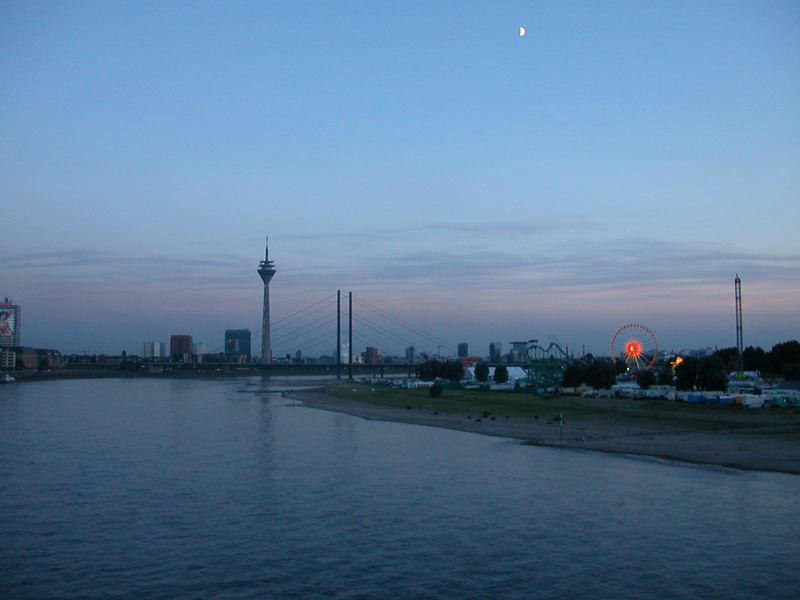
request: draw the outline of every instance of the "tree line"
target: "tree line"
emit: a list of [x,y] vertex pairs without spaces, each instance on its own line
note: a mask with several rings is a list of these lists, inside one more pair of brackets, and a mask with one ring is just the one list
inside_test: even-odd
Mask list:
[[[800,343],[796,339],[774,345],[768,352],[760,347],[747,346],[742,353],[744,371],[758,371],[766,378],[782,377],[786,379],[800,379]],[[727,368],[731,371],[738,369],[738,351],[735,346],[718,350],[714,354],[720,357]]]
[[[460,360],[450,361],[428,360],[417,366],[417,374],[419,378],[424,381],[431,381],[437,379],[443,379],[452,382],[459,382],[463,377],[466,369]],[[489,380],[489,365],[484,362],[476,364],[475,371],[475,377],[477,381],[483,383]],[[504,364],[496,365],[493,380],[496,383],[504,383],[508,381],[509,377],[508,370]]]
[[[738,350],[734,347],[719,349],[711,355],[703,358],[686,357],[677,365],[666,364],[660,369],[639,371],[636,375],[639,386],[646,389],[654,385],[673,385],[680,391],[727,391],[728,374],[738,369]],[[774,345],[768,353],[759,347],[748,346],[743,352],[743,367],[745,371],[760,371],[765,378],[781,377],[791,380],[800,380],[800,342],[793,340]],[[575,361],[565,368],[562,375],[562,387],[575,387],[585,384],[597,389],[610,389],[616,382],[617,377],[626,371],[627,365],[622,361],[613,362],[605,359],[595,358],[590,354],[583,359]],[[466,369],[461,361],[448,361],[428,360],[417,367],[418,377],[423,380],[441,379],[453,382],[460,382]],[[487,382],[489,377],[489,365],[483,362],[475,366],[475,377],[478,382]],[[495,366],[494,383],[502,383],[509,381],[506,365]]]
[[[649,370],[639,371],[636,375],[639,386],[645,390],[653,385],[673,385],[680,391],[727,391],[728,374],[738,369],[738,350],[734,347],[717,350],[713,355],[702,358],[687,357],[675,366],[668,364],[655,371]],[[766,378],[782,377],[789,380],[800,380],[800,342],[793,340],[777,344],[767,353],[759,347],[747,347],[743,352],[743,367],[745,371],[758,371]],[[610,389],[617,377],[627,369],[623,361],[613,362],[588,355],[585,359],[574,362],[566,367],[563,373],[562,382],[563,387],[575,387],[585,384],[597,389]]]

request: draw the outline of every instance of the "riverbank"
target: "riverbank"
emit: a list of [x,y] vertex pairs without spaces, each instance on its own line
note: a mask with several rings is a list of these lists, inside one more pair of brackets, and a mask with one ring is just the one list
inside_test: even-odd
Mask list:
[[[717,465],[742,469],[800,474],[800,410],[795,408],[753,409],[736,406],[709,406],[651,400],[599,399],[530,396],[519,394],[446,390],[442,398],[430,398],[427,389],[393,390],[350,383],[319,390],[298,392],[293,397],[309,407],[345,413],[364,418],[438,427],[521,440],[529,444],[591,451],[643,455],[693,463]],[[559,415],[563,416],[564,426],[560,424]]]

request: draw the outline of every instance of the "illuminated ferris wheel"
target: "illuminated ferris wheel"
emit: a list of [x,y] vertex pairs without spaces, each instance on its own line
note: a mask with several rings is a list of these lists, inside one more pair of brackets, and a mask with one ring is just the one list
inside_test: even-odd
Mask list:
[[652,367],[658,357],[658,348],[655,336],[651,330],[643,325],[635,323],[630,323],[619,328],[611,339],[610,349],[612,361],[624,360],[629,369],[644,370]]

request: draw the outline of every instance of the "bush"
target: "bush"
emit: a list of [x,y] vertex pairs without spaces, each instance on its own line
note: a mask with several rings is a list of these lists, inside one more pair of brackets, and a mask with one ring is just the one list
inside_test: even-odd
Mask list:
[[435,382],[430,388],[430,397],[435,398],[441,396],[443,392],[444,388],[443,384],[439,382]]

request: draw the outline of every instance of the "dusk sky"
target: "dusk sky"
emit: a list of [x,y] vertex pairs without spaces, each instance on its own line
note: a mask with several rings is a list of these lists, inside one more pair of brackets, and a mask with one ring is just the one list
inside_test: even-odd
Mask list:
[[605,355],[616,328],[633,321],[647,325],[665,349],[735,346],[734,276],[742,276],[744,343],[765,347],[800,337],[800,3],[793,1],[620,1],[484,2],[39,2],[0,1],[0,206],[2,210],[0,293],[22,305],[22,344],[74,353],[139,353],[142,341],[168,341],[171,334],[190,334],[210,351],[221,349],[225,328],[260,330],[262,284],[256,271],[267,234],[278,271],[271,285],[273,322],[343,290],[450,343],[469,342],[472,354],[487,355],[489,342],[557,338],[566,346]]

